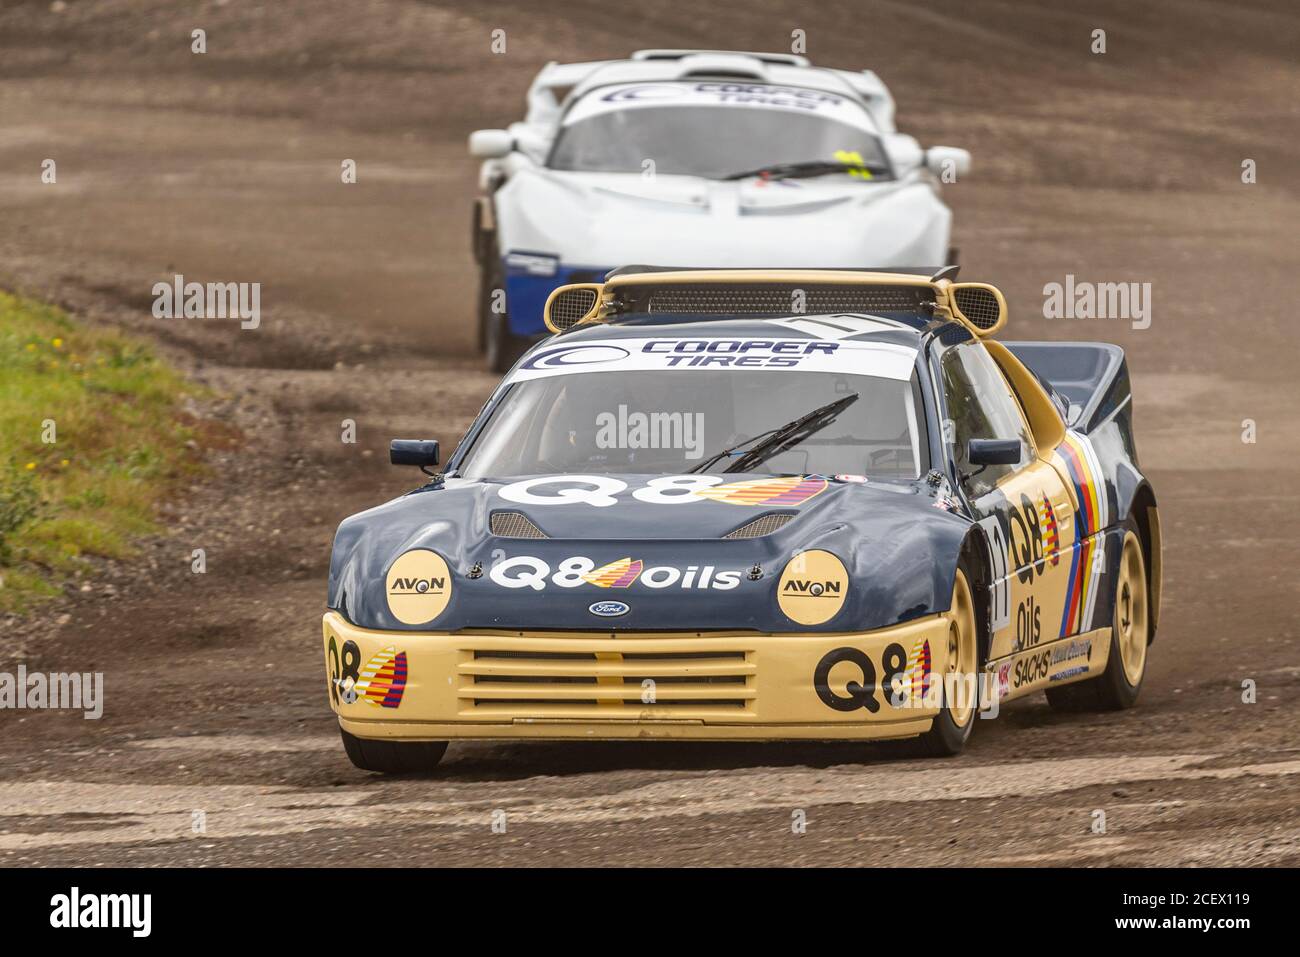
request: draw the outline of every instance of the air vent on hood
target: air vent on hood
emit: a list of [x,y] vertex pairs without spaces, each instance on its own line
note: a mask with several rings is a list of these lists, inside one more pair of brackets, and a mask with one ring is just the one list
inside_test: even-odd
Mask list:
[[793,518],[796,513],[780,513],[775,512],[762,515],[724,535],[723,538],[728,540],[757,538],[771,534],[781,528]]
[[927,287],[874,285],[818,285],[790,283],[754,285],[744,284],[666,284],[652,291],[644,310],[650,313],[703,314],[761,314],[786,316],[797,311],[808,314],[903,312],[921,311],[931,294]]
[[539,528],[523,513],[515,511],[493,511],[490,516],[490,533],[498,537],[528,539],[545,539],[550,537]]

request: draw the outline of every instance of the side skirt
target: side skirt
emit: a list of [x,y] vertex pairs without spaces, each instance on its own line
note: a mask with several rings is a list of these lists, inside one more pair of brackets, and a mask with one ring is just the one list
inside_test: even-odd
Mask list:
[[991,676],[991,685],[997,692],[1001,701],[1013,700],[1044,689],[1048,686],[1071,683],[1100,675],[1106,668],[1110,651],[1112,628],[1106,627],[1049,642],[988,662],[985,666],[985,673]]

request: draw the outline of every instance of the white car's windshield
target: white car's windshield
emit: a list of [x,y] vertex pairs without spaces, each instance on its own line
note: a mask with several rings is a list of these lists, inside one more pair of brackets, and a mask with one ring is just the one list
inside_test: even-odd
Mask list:
[[[513,383],[457,469],[457,474],[469,479],[586,472],[678,474],[698,469],[720,474],[774,430],[833,402],[839,407],[832,421],[820,423],[790,446],[745,466],[745,471],[766,474],[848,474],[898,480],[919,478],[929,466],[920,396],[916,381],[830,372],[717,369],[706,373],[682,370],[574,373]],[[737,453],[709,462],[717,453],[740,446]]]
[[548,163],[552,169],[571,171],[647,173],[649,160],[655,173],[724,179],[746,171],[789,164],[844,163],[854,167],[850,175],[860,179],[889,179],[889,167],[880,143],[861,108],[839,97],[813,91],[745,84],[659,84],[617,88],[612,92],[595,91],[572,109],[558,135]]

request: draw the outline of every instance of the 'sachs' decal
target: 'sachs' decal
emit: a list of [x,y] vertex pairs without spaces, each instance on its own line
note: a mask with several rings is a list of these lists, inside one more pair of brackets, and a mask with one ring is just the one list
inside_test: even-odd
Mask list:
[[623,558],[583,575],[584,580],[591,584],[604,588],[626,588],[634,583],[643,570],[643,562],[639,559]]
[[361,671],[355,689],[358,696],[372,706],[388,708],[398,708],[407,682],[407,655],[405,651],[399,652],[396,647],[390,646],[372,657]]
[[1054,454],[1072,483],[1079,505],[1076,521],[1077,539],[1072,550],[1068,586],[1059,633],[1062,637],[1089,629],[1093,620],[1099,586],[1105,563],[1103,532],[1109,522],[1109,506],[1103,474],[1095,452],[1086,436],[1070,431]]
[[842,609],[848,591],[848,574],[839,558],[829,552],[821,550],[810,550],[794,556],[787,564],[778,583],[778,603],[781,610],[791,620],[804,625],[818,625],[830,620]]
[[1045,651],[1016,661],[1013,670],[1013,686],[1017,689],[1028,683],[1040,680],[1048,675],[1051,661],[1051,651]]
[[819,478],[786,477],[782,478],[753,480],[724,484],[697,490],[695,494],[700,497],[730,504],[776,506],[788,506],[799,505],[828,488],[827,480]]

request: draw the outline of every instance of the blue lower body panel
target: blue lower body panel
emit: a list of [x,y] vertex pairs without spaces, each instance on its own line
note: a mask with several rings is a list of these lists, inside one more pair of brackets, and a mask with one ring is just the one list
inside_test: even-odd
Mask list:
[[614,267],[560,264],[554,275],[546,276],[533,274],[522,268],[512,268],[503,261],[503,272],[505,276],[506,305],[510,331],[517,336],[530,338],[549,334],[543,322],[543,308],[550,293],[559,286],[582,282],[601,282],[608,271]]

